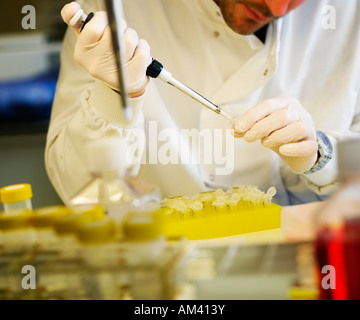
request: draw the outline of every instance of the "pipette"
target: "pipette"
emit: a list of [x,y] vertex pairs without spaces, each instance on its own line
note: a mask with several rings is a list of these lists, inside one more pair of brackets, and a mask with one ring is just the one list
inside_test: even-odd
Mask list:
[[69,23],[71,26],[75,26],[77,24],[81,23],[79,30],[81,32],[86,24],[94,17],[94,13],[92,12],[88,14],[90,15],[86,15],[82,9],[81,9],[77,11],[72,18]]
[[170,72],[166,70],[160,62],[154,59],[153,58],[150,64],[147,69],[146,74],[150,77],[154,78],[158,78],[171,85],[178,89],[216,113],[222,116],[231,121],[235,118],[226,112],[221,108],[210,101],[195,91],[174,78]]
[[[231,122],[234,122],[234,116],[230,114],[204,97],[200,94],[174,78],[170,72],[166,70],[160,62],[152,58],[146,72],[147,75],[152,78],[158,78],[171,85],[192,98],[200,103],[209,109],[222,116]],[[83,12],[81,12],[76,14],[77,18],[73,17],[74,26],[76,22],[79,23],[79,19],[82,23],[80,28],[80,32],[84,28],[85,24],[91,20],[94,15],[92,12],[85,18]]]

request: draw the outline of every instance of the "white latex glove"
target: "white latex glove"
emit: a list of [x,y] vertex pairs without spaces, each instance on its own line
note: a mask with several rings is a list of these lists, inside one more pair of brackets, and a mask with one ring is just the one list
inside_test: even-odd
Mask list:
[[298,100],[290,98],[291,99],[271,99],[263,101],[251,108],[244,114],[237,119],[233,127],[233,136],[239,138],[243,137],[245,141],[250,142],[261,140],[262,145],[276,152],[289,166],[294,173],[303,173],[312,167],[317,160],[318,145],[316,139],[316,130],[311,116],[303,107]]
[[[116,63],[112,45],[111,32],[107,17],[107,13],[103,11],[96,12],[93,17],[85,26],[80,34],[79,28],[81,24],[70,25],[70,22],[73,17],[81,8],[79,4],[75,2],[67,3],[62,9],[61,14],[62,18],[75,32],[77,36],[77,40],[74,53],[75,60],[89,72],[94,77],[103,81],[112,88],[119,91],[119,86]],[[141,96],[144,92],[149,79],[146,75],[146,70],[148,65],[151,60],[149,44],[144,40],[139,38],[137,32],[131,28],[127,28],[126,20],[122,20],[122,27],[126,61],[125,70],[127,73],[128,92],[131,97]]]

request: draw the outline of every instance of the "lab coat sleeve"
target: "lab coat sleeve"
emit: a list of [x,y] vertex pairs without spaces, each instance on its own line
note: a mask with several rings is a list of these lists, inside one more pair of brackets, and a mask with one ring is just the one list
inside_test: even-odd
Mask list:
[[326,164],[324,168],[319,171],[315,173],[303,174],[301,177],[302,181],[306,184],[309,189],[320,195],[328,195],[333,192],[339,187],[340,183],[338,179],[338,162],[337,145],[341,140],[351,138],[355,138],[360,139],[360,94],[358,93],[357,97],[357,101],[354,114],[349,131],[342,132],[338,132],[331,130],[323,130],[328,136],[332,144],[333,148],[333,156],[331,160]]
[[302,180],[308,188],[317,194],[322,195],[327,195],[335,191],[339,187],[337,163],[337,146],[338,140],[332,136],[328,134],[328,136],[332,144],[333,148],[333,156],[331,160],[320,170],[314,173],[303,174],[299,176]]
[[[65,35],[61,55],[61,67],[52,109],[45,150],[45,165],[48,176],[55,189],[63,202],[67,204],[69,199],[89,181],[91,177],[87,165],[87,143],[104,136],[110,137],[119,136],[129,139],[136,134],[137,130],[143,130],[143,117],[142,112],[143,96],[130,100],[133,116],[131,120],[126,119],[123,115],[121,101],[119,94],[100,81],[93,78],[73,59],[73,54],[76,37],[70,28]],[[140,168],[140,161],[132,164],[132,173],[136,174]],[[140,154],[144,151],[138,150]]]

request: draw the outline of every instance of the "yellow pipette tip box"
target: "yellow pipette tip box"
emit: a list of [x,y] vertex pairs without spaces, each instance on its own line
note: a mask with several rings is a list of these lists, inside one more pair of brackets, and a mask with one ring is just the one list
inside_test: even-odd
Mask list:
[[181,220],[167,219],[165,214],[164,234],[168,238],[184,237],[190,240],[201,240],[225,237],[239,235],[243,234],[280,228],[281,224],[281,213],[282,207],[274,203],[263,206],[256,206],[252,208],[246,208],[239,210],[234,210],[227,213],[212,214],[208,216],[205,214],[195,218],[188,218]]

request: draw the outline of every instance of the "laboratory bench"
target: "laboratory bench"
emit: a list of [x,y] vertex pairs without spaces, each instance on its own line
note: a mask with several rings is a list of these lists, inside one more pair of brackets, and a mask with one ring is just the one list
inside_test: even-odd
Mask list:
[[[65,256],[59,257],[52,246],[39,248],[34,251],[22,252],[7,252],[0,254],[0,267],[3,271],[0,276],[0,298],[7,300],[127,300],[317,300],[318,296],[314,253],[312,219],[323,203],[309,204],[282,208],[280,228],[218,238],[199,240],[189,240],[185,238],[169,239],[165,242],[160,255],[154,260],[140,260],[133,255],[134,249],[144,255],[144,248],[149,251],[157,246],[150,241],[148,246],[141,249],[128,243],[123,243],[115,247],[109,247],[102,245],[82,246],[80,254],[71,247]],[[32,266],[36,272],[36,282],[33,289],[24,289],[24,273],[30,276]],[[23,266],[30,268],[20,273]],[[32,279],[27,278],[29,287]]]

